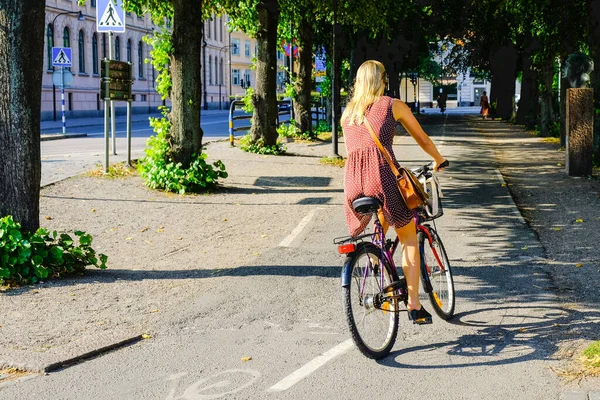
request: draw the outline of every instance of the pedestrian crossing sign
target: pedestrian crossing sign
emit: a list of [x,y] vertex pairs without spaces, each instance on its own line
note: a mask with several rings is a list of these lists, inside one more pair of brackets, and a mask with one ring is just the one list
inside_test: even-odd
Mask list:
[[56,67],[72,67],[72,49],[70,48],[52,47],[52,65]]
[[125,13],[123,7],[123,0],[99,0],[96,9],[97,31],[100,32],[114,32],[121,33],[125,32]]

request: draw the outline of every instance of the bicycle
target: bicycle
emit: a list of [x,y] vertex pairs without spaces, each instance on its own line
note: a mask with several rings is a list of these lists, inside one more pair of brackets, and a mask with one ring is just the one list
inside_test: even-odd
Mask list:
[[[378,199],[370,197],[362,197],[353,202],[354,209],[361,214],[375,214],[373,233],[366,233],[354,238],[346,237],[333,239],[338,246],[338,252],[347,256],[342,272],[341,283],[347,322],[354,342],[360,351],[369,358],[379,359],[388,355],[394,345],[398,331],[400,310],[399,303],[403,302],[406,308],[408,300],[408,292],[405,278],[400,276],[393,260],[393,256],[399,244],[399,237],[394,241],[385,238],[382,226],[376,215],[382,203]],[[412,171],[424,183],[430,197],[428,203],[414,212],[414,216],[420,253],[422,287],[428,295],[435,312],[441,319],[448,320],[454,316],[455,301],[454,284],[450,265],[445,249],[437,231],[428,222],[440,217],[443,213],[441,201],[437,195],[439,187],[436,179],[432,172],[431,163]],[[364,240],[370,236],[370,241]]]

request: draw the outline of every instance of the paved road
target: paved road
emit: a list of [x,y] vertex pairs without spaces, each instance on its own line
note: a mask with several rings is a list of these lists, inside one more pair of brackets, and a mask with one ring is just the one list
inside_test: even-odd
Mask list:
[[[303,217],[281,215],[270,220],[274,231],[285,225],[287,232],[278,244],[258,254],[253,262],[206,279],[207,290],[197,293],[196,300],[173,311],[163,331],[154,338],[45,376],[1,389],[0,398],[55,399],[362,399],[366,398],[449,399],[557,399],[561,391],[560,381],[551,368],[557,366],[555,336],[567,320],[567,312],[549,289],[553,283],[536,263],[541,253],[539,241],[521,218],[495,165],[487,141],[463,120],[442,117],[439,124],[425,127],[452,163],[452,168],[440,175],[445,192],[445,216],[437,223],[454,268],[458,298],[456,316],[449,324],[436,318],[434,325],[423,327],[411,326],[401,314],[401,329],[393,354],[378,363],[364,358],[350,342],[340,302],[339,275],[342,260],[330,243],[333,237],[345,235],[341,169],[334,177],[309,159],[295,169],[296,176],[313,177],[313,186],[295,188],[287,170],[271,168],[272,181],[289,182],[272,198],[284,205],[301,195],[314,200],[302,203]],[[428,159],[407,136],[398,139],[397,155],[409,165],[420,165]],[[234,186],[254,176],[254,170],[246,170],[244,177],[231,176],[228,185]],[[319,196],[327,201],[313,201]],[[262,177],[263,186],[270,182]]]
[[[86,134],[87,136],[57,140],[43,141],[41,146],[42,154],[42,186],[79,174],[84,173],[104,163],[104,122],[102,118],[84,118],[67,121],[67,134]],[[209,111],[202,115],[201,124],[204,134],[203,143],[229,138],[228,125],[228,111]],[[149,124],[147,115],[134,115],[132,119],[132,159],[143,157],[147,138],[154,134]],[[110,163],[126,160],[127,151],[126,130],[126,121],[124,116],[118,116],[116,126],[117,147],[116,156],[112,153],[112,139],[111,144]],[[42,123],[41,130],[42,135],[52,135],[62,133],[62,127],[59,122],[47,121]],[[250,125],[248,120],[240,120],[236,126]],[[242,111],[236,111],[236,115],[244,115]],[[283,116],[281,120],[287,120]],[[239,132],[235,135],[244,134]]]

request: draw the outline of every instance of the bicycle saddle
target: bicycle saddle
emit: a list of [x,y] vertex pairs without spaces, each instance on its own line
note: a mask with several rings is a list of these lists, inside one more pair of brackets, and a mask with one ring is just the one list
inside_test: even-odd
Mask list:
[[363,214],[367,214],[376,213],[382,204],[379,199],[372,197],[361,197],[354,201],[353,201],[352,205],[356,212]]

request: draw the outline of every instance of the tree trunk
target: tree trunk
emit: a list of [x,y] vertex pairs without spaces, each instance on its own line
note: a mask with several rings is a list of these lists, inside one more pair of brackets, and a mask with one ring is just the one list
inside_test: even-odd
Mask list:
[[202,131],[200,127],[200,111],[202,90],[200,76],[201,71],[202,19],[202,1],[190,2],[183,0],[173,0],[174,13],[173,18],[172,44],[173,48],[170,58],[172,85],[171,95],[172,105],[170,116],[171,127],[170,132],[170,152],[174,161],[182,163],[184,168],[189,167],[194,154],[200,154],[202,142]]
[[[594,109],[600,109],[600,0],[588,0],[588,7],[590,18],[589,22],[590,26],[588,39],[588,43],[590,48],[590,56],[594,62],[594,69],[591,74],[591,86],[594,90]],[[596,154],[597,160],[600,160],[600,115],[595,114],[594,129],[594,154]]]
[[516,117],[516,123],[518,124],[525,125],[526,129],[531,130],[535,128],[537,118],[538,100],[538,88],[537,73],[532,67],[532,62],[531,53],[527,52],[524,57],[523,64],[523,71],[521,91],[521,96],[519,102],[519,106]]
[[554,114],[552,92],[552,88],[554,73],[554,61],[552,57],[548,57],[542,66],[540,75],[540,79],[542,88],[540,94],[540,136],[547,137],[551,134],[550,129],[554,119]]
[[296,124],[302,133],[308,132],[312,132],[312,107],[311,103],[312,99],[311,95],[312,83],[312,62],[314,33],[313,30],[313,22],[308,14],[304,14],[301,18],[298,32],[300,41],[298,51],[298,70],[296,76],[296,98],[294,104],[294,112],[296,120]]
[[252,126],[250,132],[253,143],[262,138],[265,146],[276,146],[278,134],[276,129],[278,108],[276,98],[276,75],[277,69],[276,50],[277,28],[280,10],[278,0],[261,0],[257,6],[258,18],[258,27],[256,36],[258,47],[258,52],[256,64],[256,87],[252,97],[254,110],[251,122]]
[[505,120],[509,120],[514,118],[514,102],[516,73],[517,55],[517,51],[512,42],[501,47],[496,51],[491,54],[490,60],[492,76],[492,86],[490,96],[490,103],[496,103],[496,111],[495,115]]
[[[560,88],[559,96],[560,96],[559,108],[560,112],[560,143],[562,147],[566,147],[566,135],[567,131],[566,122],[566,97],[568,85],[568,79],[562,76],[562,72],[563,71],[559,70]],[[565,61],[568,55],[560,56],[560,67],[564,66]]]
[[0,218],[9,215],[22,225],[23,230],[33,232],[39,227],[39,201],[41,170],[40,139],[41,87],[42,82],[44,51],[44,30],[45,2],[41,0],[0,0],[0,68],[0,163]]

